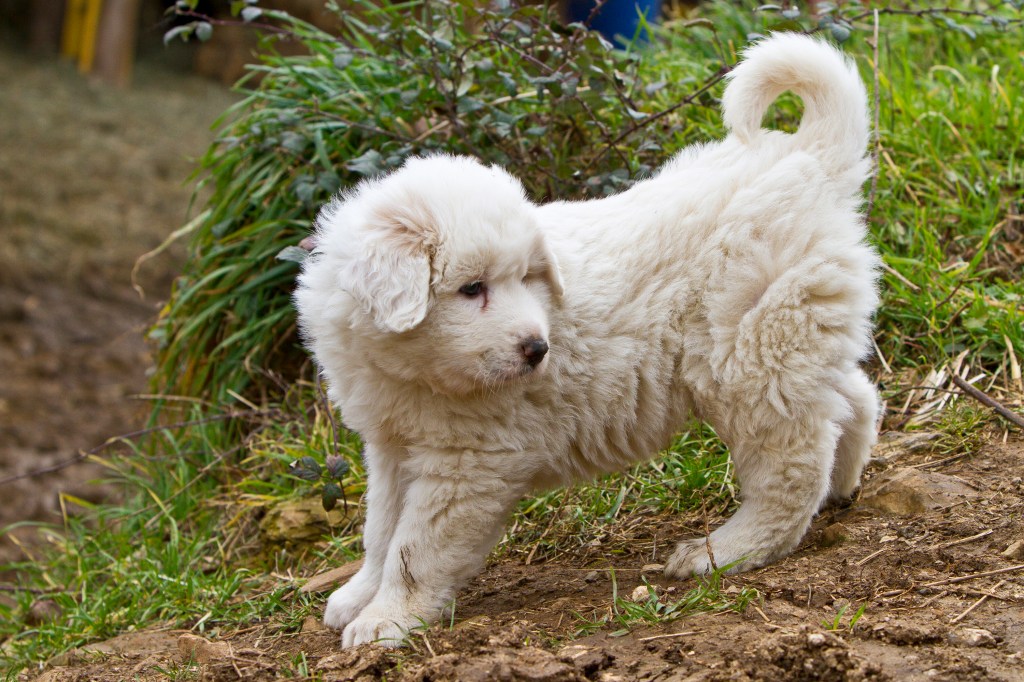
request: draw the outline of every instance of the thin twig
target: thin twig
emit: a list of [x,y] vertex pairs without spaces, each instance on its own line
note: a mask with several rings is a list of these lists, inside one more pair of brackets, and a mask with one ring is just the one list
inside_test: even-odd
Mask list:
[[949,584],[953,584],[990,576],[995,575],[1024,570],[1024,564],[1020,564],[1004,568],[964,576],[926,583],[920,586],[923,588]]
[[[878,13],[890,15],[914,16],[919,18],[951,15],[969,18],[990,19],[991,15],[982,11],[957,9],[949,7],[931,8],[915,10],[887,7],[878,8],[845,18],[850,24],[866,18],[873,13]],[[1024,19],[1007,19],[1003,25],[1005,27],[1024,23]]]
[[703,522],[705,537],[705,543],[709,561],[713,571],[717,571],[718,567],[716,563],[712,546],[707,512],[706,507],[705,498],[702,491],[701,497]]
[[128,440],[132,440],[155,433],[168,430],[173,430],[212,423],[231,419],[273,415],[278,413],[277,408],[267,410],[249,410],[212,416],[206,418],[175,423],[147,428],[111,437],[102,443],[88,450],[81,451],[74,456],[51,465],[0,479],[0,486],[20,480],[55,472],[79,463],[117,443]]
[[1024,570],[1024,563],[1000,569],[946,579],[909,587],[903,589],[891,590],[877,595],[876,598],[886,598],[904,594],[914,589],[928,588],[933,587],[963,582],[989,576]]
[[854,563],[855,566],[862,566],[883,553],[888,551],[888,547],[882,547],[882,548],[870,554],[865,557]]
[[[955,624],[961,621],[989,598],[991,596],[986,594],[982,596],[962,613],[951,620],[950,625]],[[993,588],[993,590],[997,589],[1005,584],[1006,580],[1000,580]]]
[[623,140],[660,119],[690,104],[721,81],[734,67],[727,65],[722,65],[717,72],[710,77],[697,89],[674,105],[654,114],[650,115],[631,126],[606,144],[604,148],[594,157],[588,163],[584,170],[588,171]]
[[880,101],[879,54],[879,11],[875,7],[874,12],[873,53],[873,72],[874,76],[873,87],[873,96],[874,104],[873,119],[874,147],[872,153],[872,176],[865,214],[865,222],[870,222],[871,215],[877,190],[879,170],[879,160],[881,144],[879,132]]
[[45,589],[28,587],[26,586],[6,584],[0,584],[0,592],[5,592],[14,593],[25,592],[38,595],[57,594],[67,591],[66,590],[58,588]]
[[541,542],[548,534],[556,521],[560,518],[562,510],[566,503],[573,488],[568,487],[563,495],[562,499],[558,507],[552,515],[546,527],[534,544],[525,561],[525,565],[530,565],[537,550]]
[[645,642],[669,638],[689,636],[703,633],[703,630],[695,630],[693,631],[687,631],[646,637],[638,639],[639,642]]
[[918,468],[922,469],[937,466],[968,457],[974,453],[961,453],[950,456],[937,460],[933,460],[917,464],[910,465],[909,468]]
[[991,529],[987,530],[972,536],[955,540],[934,546],[932,549],[942,549],[966,543],[988,536],[995,531]]
[[955,374],[951,377],[953,383],[968,395],[978,401],[990,408],[1001,416],[1018,426],[1019,428],[1024,429],[1024,418],[1017,414],[1011,411],[1000,403]]

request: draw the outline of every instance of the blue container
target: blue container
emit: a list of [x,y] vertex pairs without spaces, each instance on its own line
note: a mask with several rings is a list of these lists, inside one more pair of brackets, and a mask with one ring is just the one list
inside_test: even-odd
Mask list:
[[598,3],[593,0],[566,0],[566,14],[569,21],[583,23],[590,28],[598,31],[610,41],[620,47],[626,47],[632,43],[636,36],[636,42],[645,43],[651,39],[647,31],[643,30],[637,33],[641,15],[647,24],[657,23],[661,7],[661,0],[607,0],[596,14],[590,17]]

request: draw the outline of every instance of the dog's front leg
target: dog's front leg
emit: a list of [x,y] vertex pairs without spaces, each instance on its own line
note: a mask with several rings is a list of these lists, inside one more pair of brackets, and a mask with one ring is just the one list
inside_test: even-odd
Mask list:
[[371,602],[344,630],[342,644],[346,647],[368,642],[378,642],[386,646],[399,646],[410,629],[435,622],[462,582],[478,573],[488,552],[501,536],[505,519],[512,507],[528,488],[521,466],[507,455],[441,452],[415,452],[407,462],[411,482],[407,489],[400,519],[389,546],[380,587]]
[[363,566],[346,584],[330,595],[324,613],[324,622],[328,627],[342,629],[352,622],[372,599],[380,586],[389,545],[398,523],[404,495],[400,469],[401,462],[407,455],[403,449],[380,447],[367,443],[363,458],[367,472],[366,517],[363,529],[363,539],[365,554]]

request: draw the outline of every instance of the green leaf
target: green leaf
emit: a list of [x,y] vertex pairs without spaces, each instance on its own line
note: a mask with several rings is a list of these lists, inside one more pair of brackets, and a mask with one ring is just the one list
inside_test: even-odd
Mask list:
[[358,157],[349,161],[345,166],[350,170],[366,177],[372,177],[381,173],[384,169],[381,154],[375,150],[371,149]]
[[196,24],[195,33],[196,36],[200,41],[205,42],[211,38],[213,33],[213,27],[209,22],[201,21]]
[[851,35],[851,29],[845,25],[840,23],[834,23],[829,26],[833,37],[837,42],[842,43],[849,39]]
[[330,476],[334,479],[340,481],[349,470],[349,464],[344,458],[338,455],[328,455],[325,461],[326,468]]
[[296,154],[301,154],[306,148],[308,141],[305,137],[293,131],[286,131],[281,134],[280,143],[282,147]]
[[257,7],[248,6],[241,10],[241,16],[244,22],[250,22],[258,18],[263,14],[263,10]]
[[332,63],[335,68],[339,70],[345,70],[354,60],[354,56],[350,49],[344,48],[340,48],[334,52],[332,59]]
[[164,33],[163,40],[165,46],[168,46],[173,39],[179,37],[181,38],[182,42],[187,42],[189,37],[191,36],[195,29],[195,24],[187,24],[172,28]]
[[343,491],[338,483],[332,481],[325,484],[322,493],[322,503],[324,510],[329,512],[335,508],[338,502],[343,496]]
[[308,257],[310,253],[298,246],[287,246],[277,253],[275,257],[277,260],[293,262],[302,264]]
[[314,457],[308,455],[302,457],[299,461],[302,465],[308,469],[312,470],[319,474],[321,473],[321,467]]
[[321,469],[318,463],[311,457],[305,456],[299,460],[292,462],[289,467],[289,473],[303,480],[310,482],[314,482],[319,480],[321,476]]

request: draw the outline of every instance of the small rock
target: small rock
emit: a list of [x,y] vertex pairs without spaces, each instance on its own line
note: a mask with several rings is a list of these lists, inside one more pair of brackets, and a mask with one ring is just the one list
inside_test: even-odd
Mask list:
[[592,679],[596,672],[605,668],[610,664],[613,658],[607,651],[596,649],[582,645],[570,645],[561,649],[557,654],[559,660],[573,665],[587,677]]
[[630,600],[637,603],[647,601],[651,595],[649,587],[653,588],[656,594],[658,589],[657,586],[639,585],[632,592],[630,596]]
[[971,647],[982,647],[995,646],[997,642],[995,637],[990,631],[980,628],[964,628],[958,632],[951,634],[950,639],[955,643],[961,644]]
[[1019,540],[1012,543],[1002,552],[1002,556],[1006,558],[1018,560],[1024,560],[1024,540]]
[[230,643],[222,642],[213,642],[187,632],[178,638],[178,648],[184,658],[202,664],[206,664],[227,658],[231,653]]
[[978,493],[954,477],[936,473],[920,471],[910,468],[894,468],[873,479],[865,486],[860,503],[865,506],[902,516],[908,516],[931,510],[946,508],[955,503],[978,498]]
[[301,628],[302,633],[317,632],[326,629],[320,619],[312,615],[306,617],[303,621]]
[[810,633],[807,637],[807,641],[810,646],[817,647],[823,646],[827,641],[827,639],[824,634],[820,633]]
[[55,621],[62,613],[62,609],[54,600],[48,599],[41,599],[33,602],[28,611],[25,618],[26,625],[35,626],[48,622]]
[[351,648],[324,657],[317,663],[315,670],[329,680],[336,682],[351,682],[367,680],[382,679],[391,666],[387,657],[387,650],[380,646]]
[[588,583],[592,583],[597,581],[601,578],[601,574],[598,571],[594,570],[587,573],[584,577],[584,581]]
[[284,500],[271,506],[259,525],[266,539],[272,542],[293,543],[309,542],[321,539],[330,532],[331,528],[341,525],[345,519],[344,509],[340,506],[329,512],[324,511],[322,501],[318,498],[305,498],[296,500]]
[[820,547],[826,548],[839,545],[846,541],[849,537],[849,531],[848,527],[841,523],[834,523],[827,527],[823,530],[818,543]]
[[892,462],[903,457],[908,454],[928,450],[934,447],[941,434],[933,431],[897,432],[890,431],[882,434],[872,452],[872,460],[884,463]]
[[55,668],[61,668],[78,664],[86,658],[86,654],[79,648],[74,648],[60,653],[47,660],[46,664]]

